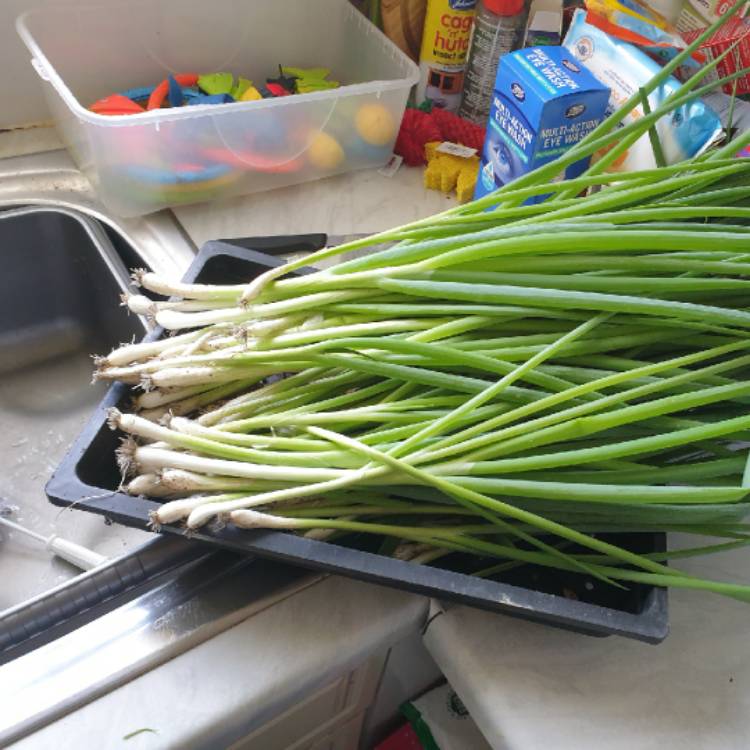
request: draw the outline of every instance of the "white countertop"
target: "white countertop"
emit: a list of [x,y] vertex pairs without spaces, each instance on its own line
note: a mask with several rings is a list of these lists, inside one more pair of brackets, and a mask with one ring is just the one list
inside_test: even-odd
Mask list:
[[393,177],[387,177],[374,170],[360,170],[325,179],[221,201],[177,208],[172,211],[198,247],[208,240],[233,237],[313,233],[322,232],[333,235],[377,232],[428,216],[455,205],[455,198],[422,187],[423,169],[402,166]]
[[[495,750],[662,750],[681,747],[690,750],[745,750],[750,743],[750,646],[748,642],[748,604],[699,591],[670,591],[671,633],[661,645],[648,645],[617,637],[593,638],[459,606],[433,618],[425,634],[425,644]],[[679,568],[704,577],[750,583],[750,548],[680,563]]]

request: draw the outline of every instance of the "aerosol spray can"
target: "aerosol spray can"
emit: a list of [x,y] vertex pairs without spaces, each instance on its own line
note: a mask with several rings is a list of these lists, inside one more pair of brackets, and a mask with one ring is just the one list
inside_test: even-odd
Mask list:
[[419,104],[426,99],[432,101],[433,105],[452,111],[457,110],[461,101],[464,79],[464,73],[474,19],[476,0],[428,0],[420,56],[421,79],[417,89],[417,99]]

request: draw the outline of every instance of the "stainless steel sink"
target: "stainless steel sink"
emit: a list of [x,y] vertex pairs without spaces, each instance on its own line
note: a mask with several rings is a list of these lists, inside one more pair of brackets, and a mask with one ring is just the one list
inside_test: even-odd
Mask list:
[[0,532],[0,736],[0,746],[6,746],[139,674],[158,665],[321,578],[287,566],[211,551],[185,540],[158,536],[107,523],[101,517],[53,507],[43,494],[46,481],[100,398],[103,386],[91,386],[91,354],[105,352],[121,341],[142,337],[146,324],[116,303],[129,278],[122,259],[179,278],[192,260],[196,249],[170,211],[127,221],[108,215],[64,151],[0,160],[0,251],[4,258],[0,278],[0,504],[12,507],[12,519],[44,534],[57,533],[111,557],[111,562],[83,574],[17,534]]
[[[43,486],[103,394],[104,384],[91,385],[91,354],[109,351],[120,342],[142,337],[146,323],[117,304],[118,295],[127,289],[129,275],[99,224],[65,209],[27,208],[0,213],[0,242],[4,271],[0,278],[0,478],[0,497],[13,520],[45,537],[54,534],[74,541],[108,557],[116,557],[151,537],[147,533],[115,525],[106,525],[102,519],[71,511],[62,512],[48,503]],[[81,573],[77,568],[50,555],[44,546],[16,532],[3,531],[0,546],[0,610],[4,610]]]
[[54,210],[67,210],[100,222],[135,250],[142,264],[164,275],[180,277],[193,259],[197,248],[170,211],[162,211],[143,217],[125,219],[114,216],[103,207],[90,184],[74,164],[66,151],[58,150],[0,159],[0,209],[13,209],[23,206],[48,207]]
[[[44,496],[43,486],[103,393],[104,385],[91,386],[91,355],[143,334],[146,322],[118,307],[118,295],[128,287],[128,271],[115,248],[126,253],[128,264],[147,266],[167,276],[180,277],[193,258],[196,249],[170,212],[126,220],[109,215],[99,202],[92,188],[64,150],[0,159],[0,246],[4,271],[0,278],[0,507],[11,511],[11,519],[41,534],[58,533],[114,559],[154,537],[79,513],[52,508]],[[43,547],[17,533],[1,530],[0,539],[0,612],[70,581],[80,572],[46,552]]]

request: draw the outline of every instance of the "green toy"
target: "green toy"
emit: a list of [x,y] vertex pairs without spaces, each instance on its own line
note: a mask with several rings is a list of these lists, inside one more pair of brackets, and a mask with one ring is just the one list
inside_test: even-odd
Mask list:
[[306,93],[337,88],[341,85],[338,81],[327,80],[327,76],[331,73],[330,69],[321,67],[311,68],[305,69],[292,66],[279,66],[282,76],[295,79],[295,93]]
[[209,95],[214,95],[231,94],[234,84],[234,79],[232,74],[227,72],[216,72],[218,73],[204,74],[200,75],[198,79],[198,86],[203,92]]
[[242,77],[238,77],[237,81],[232,88],[230,92],[231,96],[236,100],[241,100],[246,92],[252,87],[253,83],[252,81]]

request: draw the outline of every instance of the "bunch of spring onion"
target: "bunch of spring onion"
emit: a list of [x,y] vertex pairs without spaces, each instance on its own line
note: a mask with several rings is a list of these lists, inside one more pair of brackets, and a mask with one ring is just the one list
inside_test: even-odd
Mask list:
[[[244,527],[299,531],[321,539],[355,532],[397,539],[397,555],[423,563],[456,553],[476,557],[476,572],[485,575],[526,563],[587,574],[616,586],[634,582],[702,589],[749,599],[750,587],[696,578],[664,564],[667,559],[733,548],[749,542],[750,476],[744,442],[750,438],[750,161],[731,157],[750,140],[750,134],[686,163],[626,174],[609,174],[604,169],[645,133],[658,143],[654,124],[677,107],[746,71],[709,85],[697,75],[658,107],[618,129],[623,118],[732,13],[720,20],[631,100],[563,157],[474,203],[309,257],[304,264],[368,246],[371,253],[313,273],[291,275],[304,261],[276,268],[247,284],[221,286],[176,283],[142,271],[135,278],[144,289],[172,299],[159,303],[137,294],[127,301],[132,310],[150,315],[173,335],[148,343],[125,345],[98,361],[97,377],[135,385],[132,413],[110,412],[110,425],[128,434],[119,455],[128,493],[162,499],[154,524],[183,523],[190,530],[218,520]],[[648,532],[656,530],[709,535],[719,541],[670,553],[638,554],[607,541],[606,532]],[[554,179],[567,165],[592,154],[600,155],[581,177],[565,182]]]

